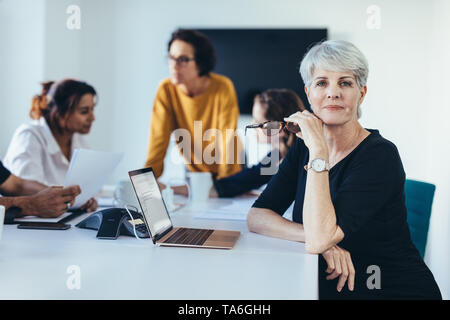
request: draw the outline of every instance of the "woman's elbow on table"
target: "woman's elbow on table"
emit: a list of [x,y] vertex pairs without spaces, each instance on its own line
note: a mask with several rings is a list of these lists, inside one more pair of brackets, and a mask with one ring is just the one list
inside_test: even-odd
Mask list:
[[331,234],[328,235],[323,233],[315,237],[305,237],[305,248],[308,253],[313,254],[321,254],[325,252],[332,247],[341,242],[344,237],[344,234],[342,230],[339,226],[336,226],[336,230]]
[[255,208],[251,208],[247,216],[246,222],[247,220],[247,226],[249,231],[252,232],[258,233],[257,229],[258,229],[256,225],[257,225],[256,220]]
[[305,248],[308,254],[320,254],[324,252],[328,249],[327,246],[319,245],[316,243],[311,243],[311,241],[305,241]]
[[263,227],[267,224],[265,222],[266,218],[264,214],[265,209],[257,208],[251,208],[247,216],[247,226],[249,231],[252,232],[260,234],[265,234],[265,227]]

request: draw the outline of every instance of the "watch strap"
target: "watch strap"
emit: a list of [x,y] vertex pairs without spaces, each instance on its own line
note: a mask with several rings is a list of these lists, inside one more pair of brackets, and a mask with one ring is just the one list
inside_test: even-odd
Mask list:
[[[310,160],[304,167],[305,170],[307,171],[312,168],[312,161],[316,160],[317,159],[319,159],[324,160],[320,158],[316,158],[316,159]],[[330,169],[330,165],[329,163],[325,161],[325,169],[322,171],[329,171]],[[322,172],[321,170],[320,172]]]

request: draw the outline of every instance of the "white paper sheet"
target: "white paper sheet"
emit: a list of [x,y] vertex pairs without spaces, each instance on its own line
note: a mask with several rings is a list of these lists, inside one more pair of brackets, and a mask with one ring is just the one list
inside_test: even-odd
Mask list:
[[236,198],[230,201],[232,203],[213,209],[209,209],[202,211],[195,215],[195,218],[212,219],[235,220],[246,220],[248,212],[254,202],[258,198],[254,197],[249,197],[245,198]]
[[241,220],[245,221],[247,217],[247,212],[230,212],[225,210],[215,209],[199,213],[199,214],[195,215],[195,218],[206,219],[230,220]]
[[81,193],[77,198],[72,208],[79,208],[98,193],[103,185],[122,159],[123,153],[106,152],[83,149],[76,149],[73,154],[67,174],[65,179],[64,186],[79,185],[81,188]]
[[96,198],[98,206],[99,207],[114,207],[116,203],[115,202],[114,198],[110,197],[98,197]]
[[[248,213],[251,208],[257,197],[254,198],[237,198],[233,199],[231,203],[224,206],[219,207],[215,209],[207,209],[200,212],[194,215],[195,218],[208,219],[231,220],[241,220],[246,221]],[[292,221],[292,215],[294,203],[292,203],[283,216],[287,219]]]
[[64,218],[65,218],[73,213],[71,212],[65,212],[60,216],[56,218],[41,218],[34,216],[27,216],[20,218],[15,218],[14,221],[17,222],[55,222],[55,223]]

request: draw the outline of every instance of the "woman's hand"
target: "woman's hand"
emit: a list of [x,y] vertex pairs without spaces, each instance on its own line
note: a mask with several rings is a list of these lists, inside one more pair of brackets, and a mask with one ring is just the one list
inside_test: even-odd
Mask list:
[[340,292],[344,286],[346,281],[348,282],[348,287],[351,292],[354,288],[355,270],[352,262],[351,257],[349,252],[335,245],[335,246],[324,252],[322,255],[327,263],[328,267],[326,271],[329,275],[325,278],[328,280],[332,280],[339,277],[339,280],[337,286],[337,291]]
[[158,186],[161,191],[165,189],[166,187],[167,186],[163,183],[159,181],[157,181]]
[[328,149],[325,138],[323,130],[323,124],[322,120],[317,117],[312,113],[306,110],[302,112],[297,112],[286,118],[283,119],[288,122],[292,122],[298,124],[301,130],[296,135],[303,140],[305,144],[308,148],[311,154],[319,154],[323,156],[328,156]]
[[179,185],[177,186],[171,186],[171,190],[172,188],[174,192],[174,194],[186,196],[186,198],[189,194],[189,191],[186,185]]
[[259,192],[257,192],[253,190],[242,194],[242,195],[239,196],[244,198],[248,197],[255,197],[260,196],[261,193]]
[[93,212],[97,210],[98,208],[98,204],[95,198],[92,198],[88,200],[80,209],[87,212]]

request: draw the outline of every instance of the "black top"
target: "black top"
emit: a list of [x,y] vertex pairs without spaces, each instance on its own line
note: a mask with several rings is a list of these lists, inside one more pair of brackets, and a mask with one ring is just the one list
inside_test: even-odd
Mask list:
[[[239,172],[231,176],[222,179],[214,180],[214,185],[219,197],[232,197],[237,196],[258,188],[268,183],[278,168],[273,168],[276,170],[269,170],[271,163],[271,152],[269,152],[267,156],[259,163],[249,168],[246,168]],[[267,167],[267,172],[262,171]]]
[[[407,223],[404,190],[405,175],[398,151],[394,144],[382,137],[377,130],[368,130],[372,133],[348,155],[334,166],[329,172],[330,192],[337,218],[337,224],[344,232],[344,238],[338,245],[350,252],[355,271],[355,287],[353,292],[349,291],[347,283],[340,293],[336,290],[338,279],[326,280],[327,265],[322,255],[319,255],[319,299],[441,299],[441,294],[432,274],[423,261],[418,251],[412,243]],[[302,213],[306,183],[307,172],[303,167],[309,162],[309,152],[303,141],[299,140],[289,151],[279,169],[253,207],[270,209],[282,215],[295,199],[293,221],[302,224]],[[368,289],[368,283],[372,287],[379,284],[381,288]],[[373,270],[379,266],[379,273]]]
[[2,162],[0,160],[0,185],[4,183],[9,177],[11,173],[10,172],[9,170],[4,167]]
[[[20,210],[19,208],[13,207],[14,208],[9,208],[5,213],[4,224],[9,224],[14,223],[14,220],[17,214]],[[0,185],[1,185],[8,179],[11,174],[9,170],[4,167],[2,162],[0,160]]]

